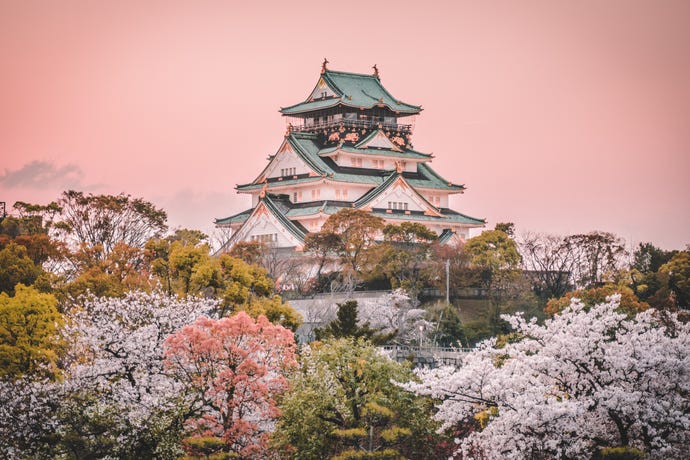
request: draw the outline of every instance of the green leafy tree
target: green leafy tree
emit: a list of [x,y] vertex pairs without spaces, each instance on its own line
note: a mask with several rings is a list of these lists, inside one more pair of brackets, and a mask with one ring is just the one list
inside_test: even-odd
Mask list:
[[300,358],[300,370],[293,375],[290,380],[292,390],[282,400],[281,407],[282,413],[272,439],[273,448],[280,456],[297,460],[337,458],[448,458],[448,453],[439,448],[444,438],[434,432],[437,426],[430,418],[432,408],[428,400],[415,398],[390,381],[406,382],[414,378],[409,368],[380,355],[372,345],[360,339],[342,338],[313,344],[303,352]]
[[674,255],[669,262],[662,265],[658,270],[659,275],[665,283],[677,307],[683,309],[690,309],[690,251],[683,251]]
[[690,272],[688,260],[690,259],[690,251],[666,251],[656,247],[652,243],[639,244],[634,254],[634,261],[629,273],[630,279],[630,286],[638,297],[656,309],[674,310],[678,308],[690,308]]
[[263,250],[261,241],[241,241],[234,244],[228,254],[231,256],[240,259],[249,264],[258,264],[261,258]]
[[210,294],[215,294],[221,286],[220,275],[218,264],[212,260],[209,254],[209,246],[203,242],[208,237],[198,230],[178,229],[175,233],[164,238],[153,238],[145,243],[145,254],[152,273],[156,275],[164,290],[169,295],[191,295]]
[[133,290],[150,290],[149,269],[142,249],[130,246],[119,241],[107,255],[102,254],[102,249],[101,245],[91,246],[84,245],[70,255],[74,267],[77,267],[76,277],[60,287],[60,291],[69,294],[73,299],[89,293],[98,297],[121,297],[127,292]]
[[274,282],[263,268],[253,265],[248,264],[242,260],[233,257],[227,254],[223,254],[218,258],[223,282],[223,286],[220,296],[222,298],[224,307],[229,308],[234,305],[249,305],[252,299],[272,296],[274,289]]
[[430,309],[428,313],[428,319],[435,325],[435,329],[432,334],[434,343],[442,347],[465,347],[467,344],[467,340],[462,322],[457,308],[451,304],[444,304],[438,308]]
[[322,231],[315,233],[310,233],[305,236],[304,252],[314,256],[317,269],[316,277],[317,286],[322,286],[323,282],[323,271],[326,264],[336,256],[341,245],[341,238],[335,233]]
[[383,334],[371,328],[369,323],[359,324],[358,315],[358,303],[354,300],[347,300],[345,303],[338,304],[337,317],[323,328],[317,329],[314,332],[317,340],[322,340],[330,338],[359,338],[366,339],[378,344],[386,343],[395,333]]
[[375,238],[384,226],[384,220],[364,210],[349,208],[343,208],[328,218],[322,227],[321,232],[334,234],[338,236],[340,241],[337,247],[337,251],[346,272],[353,276],[358,276],[362,268],[369,263],[368,257],[370,253],[370,249],[375,243]]
[[509,237],[514,238],[515,234],[515,227],[514,223],[510,222],[502,222],[500,223],[496,223],[494,230],[501,231],[507,234]]
[[58,362],[64,344],[57,334],[63,321],[62,315],[57,311],[57,300],[52,294],[39,293],[36,289],[17,283],[14,296],[10,297],[5,293],[0,293],[0,378],[14,380],[26,375],[36,378],[55,378],[59,375]]
[[640,243],[633,254],[633,262],[631,268],[640,272],[641,273],[656,273],[660,267],[671,260],[671,258],[679,251],[667,251],[655,246],[652,242],[648,242],[646,243]]
[[14,295],[15,286],[19,283],[26,285],[32,285],[44,271],[38,266],[28,257],[28,252],[26,248],[11,241],[4,249],[0,250],[0,292]]
[[373,266],[373,273],[384,273],[389,280],[392,288],[403,288],[415,298],[421,290],[425,284],[429,284],[429,280],[432,273],[428,268],[433,245],[437,239],[437,235],[426,227],[418,223],[405,222],[399,225],[388,224],[383,229],[384,242],[375,249],[375,262]]
[[283,302],[280,296],[274,295],[271,297],[260,297],[250,300],[249,304],[241,305],[237,307],[237,311],[245,311],[251,317],[255,319],[261,315],[265,316],[271,323],[280,325],[295,332],[302,323],[302,316],[287,303]]
[[566,293],[563,297],[549,300],[545,308],[545,313],[552,316],[565,310],[571,303],[573,298],[579,298],[584,304],[589,306],[606,302],[607,297],[616,294],[621,294],[620,302],[618,307],[618,311],[632,316],[649,308],[647,303],[639,300],[632,290],[628,286],[608,284],[600,287],[583,290],[579,290]]
[[149,239],[161,236],[166,229],[167,213],[141,198],[133,198],[129,195],[95,195],[71,190],[63,193],[57,204],[61,209],[60,220],[53,225],[63,239],[75,245],[102,246],[102,256],[107,256],[114,248],[117,243],[121,242],[133,247],[142,248]]
[[464,248],[470,258],[470,263],[481,271],[481,281],[488,294],[491,304],[491,310],[489,320],[493,335],[504,331],[503,323],[500,317],[502,310],[502,306],[507,300],[516,296],[523,288],[521,282],[522,274],[520,268],[521,258],[514,240],[506,233],[500,230],[494,230],[484,232],[468,241]]

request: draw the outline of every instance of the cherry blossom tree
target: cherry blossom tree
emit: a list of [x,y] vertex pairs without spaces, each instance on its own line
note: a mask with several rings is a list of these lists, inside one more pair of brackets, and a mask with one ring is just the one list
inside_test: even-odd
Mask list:
[[654,458],[683,458],[690,450],[690,371],[690,324],[680,322],[675,314],[646,310],[631,318],[616,311],[620,297],[612,296],[605,302],[589,308],[575,299],[564,311],[540,325],[519,315],[505,317],[516,331],[508,339],[487,341],[467,357],[461,369],[444,368],[421,373],[422,383],[409,383],[404,386],[418,394],[433,396],[441,401],[436,416],[446,427],[465,431],[467,435],[458,440],[460,458],[508,459],[513,458],[591,458],[615,447]]
[[358,310],[362,323],[368,323],[373,329],[377,329],[380,333],[394,335],[395,340],[406,343],[411,342],[418,338],[418,326],[422,325],[424,330],[430,330],[430,324],[423,320],[426,311],[417,307],[418,302],[412,299],[405,290],[399,288],[377,299],[359,302]]
[[294,338],[292,332],[278,325],[272,325],[263,314],[255,321],[243,311],[234,316],[217,320],[201,318],[167,339],[165,345],[165,356],[167,368],[176,375],[177,381],[182,385],[190,416],[187,420],[186,429],[189,435],[187,445],[196,445],[195,440],[222,439],[224,444],[216,444],[220,451],[238,454],[243,458],[261,458],[265,451],[269,434],[279,413],[275,398],[287,389],[287,381],[284,374],[296,365]]
[[8,423],[0,423],[0,436],[7,444],[0,443],[0,453],[3,458],[99,458],[106,456],[121,458],[177,458],[181,453],[179,439],[184,413],[179,396],[182,386],[166,372],[163,360],[163,343],[167,337],[202,315],[208,315],[218,306],[216,301],[191,298],[180,299],[157,293],[130,292],[124,298],[91,298],[65,311],[65,323],[62,333],[69,346],[64,359],[63,381],[54,382],[0,382],[0,417]]

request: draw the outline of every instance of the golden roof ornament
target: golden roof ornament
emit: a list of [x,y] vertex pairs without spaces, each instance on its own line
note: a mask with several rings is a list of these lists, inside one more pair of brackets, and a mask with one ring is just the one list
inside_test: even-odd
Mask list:
[[322,65],[321,73],[324,74],[327,70],[327,64],[330,62],[326,59],[328,58],[324,58]]
[[288,125],[286,129],[285,136],[286,137],[288,137],[292,131],[293,130],[293,126],[292,123],[288,123]]
[[400,174],[401,173],[403,172],[403,167],[401,162],[399,161],[395,161],[396,168],[396,172]]
[[374,69],[374,71],[373,75],[378,78],[379,78],[379,72],[376,64],[374,64],[372,68]]
[[261,191],[259,195],[261,199],[265,198],[267,193],[268,187],[268,183],[264,183],[264,186],[263,186]]

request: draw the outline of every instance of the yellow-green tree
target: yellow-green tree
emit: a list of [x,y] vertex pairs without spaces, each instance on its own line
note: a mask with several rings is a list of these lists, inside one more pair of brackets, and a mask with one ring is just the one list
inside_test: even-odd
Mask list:
[[580,299],[585,305],[590,306],[606,302],[607,297],[619,293],[621,297],[618,310],[632,316],[649,308],[647,303],[639,300],[630,287],[622,285],[607,284],[600,287],[569,292],[560,298],[549,300],[544,310],[548,315],[553,315],[559,313],[571,304],[571,300],[574,298]]
[[382,229],[384,225],[383,219],[361,209],[344,208],[329,217],[322,227],[321,232],[335,234],[340,238],[337,250],[345,270],[353,274],[358,273],[368,262],[369,249],[374,245],[376,236]]
[[64,285],[61,290],[74,298],[87,294],[92,294],[97,297],[121,297],[127,292],[133,290],[149,290],[151,286],[149,281],[148,266],[142,249],[118,241],[109,253],[103,254],[101,245],[91,246],[83,245],[69,256],[72,264],[75,268],[75,278]]
[[442,445],[446,438],[434,432],[439,426],[431,419],[432,407],[430,401],[418,398],[391,382],[407,382],[414,378],[412,371],[406,366],[395,362],[382,355],[368,342],[350,337],[313,343],[300,355],[300,368],[291,378],[291,391],[285,395],[281,405],[282,414],[272,440],[275,451],[287,458],[298,460],[353,459],[449,458],[449,451],[443,451]]
[[376,247],[372,272],[385,275],[390,282],[392,288],[403,288],[415,298],[430,278],[432,270],[427,270],[432,252],[432,245],[437,239],[437,234],[421,224],[404,222],[399,225],[388,224],[383,229],[384,242]]
[[14,380],[25,375],[39,377],[56,378],[60,372],[57,365],[63,345],[58,333],[63,321],[62,315],[57,311],[57,300],[53,295],[42,293],[31,287],[16,284],[14,297],[0,292],[0,378]]
[[520,269],[521,257],[515,242],[508,234],[501,230],[484,231],[481,235],[471,238],[463,248],[470,257],[470,263],[480,271],[480,277],[482,285],[487,291],[491,304],[491,310],[489,318],[489,322],[493,335],[502,332],[500,316],[502,312],[501,306],[506,300],[519,294],[523,287],[520,282],[522,278]]
[[294,331],[302,322],[301,316],[278,296],[273,294],[275,284],[264,268],[249,264],[242,260],[226,254],[222,254],[217,260],[220,267],[221,288],[218,296],[222,301],[220,315],[224,316],[242,311],[246,311],[251,317],[256,318],[263,313],[273,324],[279,324]]
[[0,250],[0,292],[14,295],[15,284],[22,283],[25,285],[33,284],[42,273],[41,267],[36,265],[28,256],[27,249],[23,246],[10,242],[4,249]]

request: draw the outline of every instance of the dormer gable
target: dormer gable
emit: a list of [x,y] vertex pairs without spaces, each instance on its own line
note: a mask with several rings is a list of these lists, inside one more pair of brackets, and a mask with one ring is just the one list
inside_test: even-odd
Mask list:
[[402,151],[399,146],[392,142],[380,128],[369,135],[361,141],[355,145],[355,148],[362,149],[370,148],[391,150],[395,151],[400,152]]
[[336,97],[338,96],[334,90],[330,87],[322,76],[317,83],[314,89],[310,95],[307,99],[307,102],[317,100],[329,98]]
[[384,209],[392,211],[415,212],[422,212],[426,215],[435,216],[442,216],[441,212],[430,203],[411,186],[407,182],[401,174],[395,173],[380,185],[355,202],[355,207],[366,209]]
[[297,176],[306,174],[311,175],[321,175],[323,171],[318,171],[310,162],[306,161],[304,157],[289,141],[289,137],[286,137],[275,155],[271,156],[269,164],[264,169],[258,177],[254,180],[253,184],[261,183],[268,179],[290,178]]
[[298,228],[295,224],[284,217],[266,197],[262,198],[252,212],[240,229],[234,234],[229,242],[228,246],[231,246],[241,241],[257,241],[271,246],[280,247],[299,247],[303,244],[304,232]]

